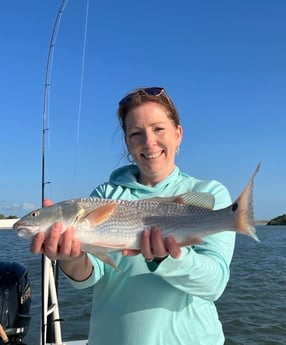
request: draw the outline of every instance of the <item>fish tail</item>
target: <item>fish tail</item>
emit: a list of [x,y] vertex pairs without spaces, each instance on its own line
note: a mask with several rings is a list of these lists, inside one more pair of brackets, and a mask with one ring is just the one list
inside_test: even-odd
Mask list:
[[243,234],[247,235],[251,237],[257,241],[260,242],[259,238],[258,238],[254,224],[253,200],[253,191],[254,179],[260,167],[260,162],[256,168],[249,182],[240,195],[233,204],[232,208],[235,215],[235,226],[238,231]]

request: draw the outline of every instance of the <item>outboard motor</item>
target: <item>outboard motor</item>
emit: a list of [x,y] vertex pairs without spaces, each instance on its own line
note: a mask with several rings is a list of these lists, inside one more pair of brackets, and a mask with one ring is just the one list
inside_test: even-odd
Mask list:
[[27,332],[31,318],[29,314],[31,302],[31,287],[28,278],[28,272],[26,268],[15,262],[10,262],[0,261],[0,331],[1,329],[0,345],[5,344],[9,344],[13,345],[20,344],[24,345],[23,339]]

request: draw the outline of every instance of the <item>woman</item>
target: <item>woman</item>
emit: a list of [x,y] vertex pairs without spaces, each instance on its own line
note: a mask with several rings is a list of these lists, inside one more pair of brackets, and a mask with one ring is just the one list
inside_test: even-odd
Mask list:
[[[235,236],[234,232],[224,232],[206,237],[201,245],[180,248],[173,237],[162,238],[159,226],[142,232],[140,253],[126,249],[121,253],[112,254],[114,261],[121,272],[117,272],[92,255],[81,252],[79,240],[75,239],[73,229],[68,229],[61,235],[62,225],[56,223],[46,237],[41,233],[35,236],[30,249],[35,253],[44,252],[49,258],[60,260],[61,268],[74,287],[82,289],[94,285],[94,292],[90,323],[89,345],[172,345],[176,344],[189,345],[220,345],[224,343],[224,336],[214,303],[224,291],[229,278],[229,268],[234,248]],[[96,197],[133,200],[150,198],[156,196],[176,196],[192,190],[214,194],[215,199],[215,209],[225,208],[231,203],[230,195],[223,185],[216,181],[203,181],[182,173],[175,164],[175,157],[182,139],[182,129],[176,109],[164,89],[157,87],[137,89],[130,93],[119,102],[118,117],[123,131],[128,154],[135,163],[115,170],[111,175],[109,181],[97,187],[91,195]]]

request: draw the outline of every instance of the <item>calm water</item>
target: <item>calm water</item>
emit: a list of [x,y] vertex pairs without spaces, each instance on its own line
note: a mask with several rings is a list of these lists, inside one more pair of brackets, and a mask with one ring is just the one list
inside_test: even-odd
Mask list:
[[[217,304],[221,321],[222,321],[226,338],[226,345],[286,345],[286,226],[257,226],[258,235],[261,240],[260,244],[249,238],[241,235],[237,236],[237,242],[231,269],[231,278],[227,288]],[[33,291],[33,298],[31,310],[32,321],[24,341],[29,345],[39,344],[40,306],[40,256],[36,256],[29,253],[29,242],[19,238],[10,230],[0,230],[0,261],[17,261],[27,267],[29,271],[29,277]],[[89,317],[89,310],[91,302],[91,289],[80,291],[71,288],[65,279],[60,275],[59,291],[60,309],[61,318],[63,318],[63,338],[67,340],[87,338]]]

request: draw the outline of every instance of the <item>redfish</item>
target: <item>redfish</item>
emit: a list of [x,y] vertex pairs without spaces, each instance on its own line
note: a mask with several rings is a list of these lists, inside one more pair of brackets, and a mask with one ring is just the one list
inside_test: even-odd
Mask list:
[[140,235],[144,229],[149,229],[153,226],[160,226],[163,238],[172,235],[180,246],[189,246],[203,242],[203,237],[224,231],[233,231],[250,236],[259,242],[254,225],[252,194],[254,179],[261,165],[258,165],[248,184],[238,198],[228,207],[213,211],[214,198],[211,194],[192,191],[184,194],[166,198],[156,198],[132,201],[95,198],[75,199],[60,202],[31,212],[15,223],[14,227],[20,237],[31,239],[36,233],[49,231],[51,225],[57,222],[63,223],[63,228],[75,227],[75,235],[81,242],[81,247],[83,251],[89,252],[108,264],[117,269],[111,257],[108,253],[125,249],[139,249]]

